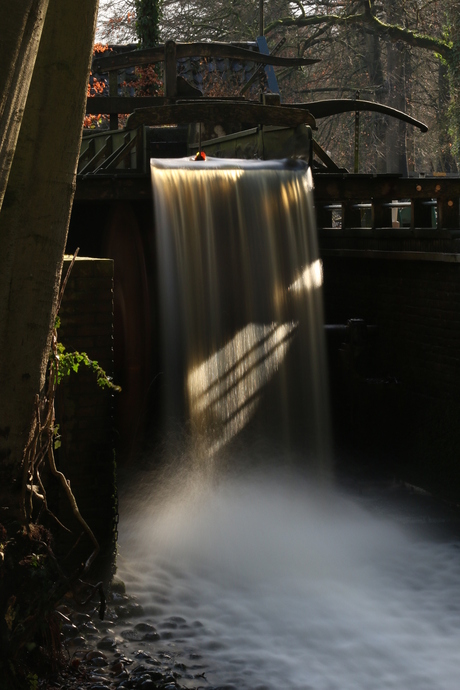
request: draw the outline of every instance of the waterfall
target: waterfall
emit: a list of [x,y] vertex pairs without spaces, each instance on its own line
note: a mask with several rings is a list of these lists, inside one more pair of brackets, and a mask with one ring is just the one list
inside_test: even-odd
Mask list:
[[154,450],[154,465],[162,455],[163,472],[142,470],[131,493],[121,498],[118,571],[131,594],[137,596],[142,617],[122,620],[123,629],[116,641],[121,653],[149,672],[161,665],[175,681],[167,686],[199,690],[451,690],[458,687],[460,636],[460,557],[458,536],[429,534],[429,513],[419,512],[413,495],[399,506],[397,485],[363,487],[360,495],[343,495],[328,478],[329,437],[321,303],[322,272],[316,244],[309,172],[302,164],[272,163],[155,161],[152,168],[162,318],[165,443]]
[[184,160],[151,161],[159,271],[163,357],[167,391],[166,410],[169,423],[180,419],[188,425],[195,454],[214,462],[217,455],[227,455],[235,440],[253,445],[270,444],[284,459],[290,451],[311,468],[327,470],[329,437],[321,291],[322,275],[317,246],[310,171],[302,162],[258,162],[211,159],[195,162]]

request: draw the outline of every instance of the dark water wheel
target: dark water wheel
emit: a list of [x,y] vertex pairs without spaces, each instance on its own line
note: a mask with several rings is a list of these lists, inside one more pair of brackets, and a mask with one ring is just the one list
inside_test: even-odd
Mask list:
[[107,227],[103,244],[103,256],[114,259],[114,358],[115,380],[122,388],[122,393],[116,396],[115,403],[116,428],[119,435],[119,450],[122,460],[128,460],[133,449],[141,441],[145,424],[146,404],[148,390],[151,378],[151,304],[145,245],[136,215],[131,204],[127,202],[119,202],[113,208]]

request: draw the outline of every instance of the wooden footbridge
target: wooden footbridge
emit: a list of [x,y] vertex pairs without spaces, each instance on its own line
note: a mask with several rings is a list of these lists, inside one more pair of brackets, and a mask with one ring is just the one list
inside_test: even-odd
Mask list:
[[[277,87],[272,66],[304,66],[318,61],[310,58],[285,58],[269,54],[265,39],[260,37],[257,44],[177,43],[170,41],[154,49],[129,51],[93,60],[93,73],[108,74],[109,96],[88,98],[87,113],[107,113],[111,130],[84,133],[79,164],[76,201],[137,201],[151,198],[149,163],[151,157],[181,157],[195,154],[200,146],[210,156],[263,159],[299,157],[311,163],[315,178],[315,198],[320,239],[328,248],[332,243],[368,239],[375,248],[391,246],[387,242],[412,239],[414,248],[430,240],[445,251],[455,248],[460,225],[459,212],[460,183],[458,179],[442,176],[403,178],[397,175],[364,175],[350,174],[337,166],[315,140],[316,119],[347,111],[371,110],[398,118],[426,132],[426,126],[408,115],[374,102],[340,99],[283,105],[277,92],[262,94],[260,101],[248,100],[244,94],[234,98],[207,98],[177,74],[177,59],[193,56],[216,59],[249,60],[268,72],[268,82],[276,92]],[[118,95],[119,71],[136,66],[161,62],[164,66],[164,97],[123,97]],[[118,129],[119,113],[129,114],[125,128]]]

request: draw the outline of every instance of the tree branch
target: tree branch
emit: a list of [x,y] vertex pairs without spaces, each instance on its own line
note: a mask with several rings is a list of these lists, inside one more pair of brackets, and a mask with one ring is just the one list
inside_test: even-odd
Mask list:
[[363,12],[355,14],[345,15],[330,14],[326,15],[321,14],[296,17],[285,17],[274,21],[266,26],[265,31],[266,36],[279,28],[318,26],[335,26],[364,25],[371,27],[374,32],[395,42],[401,41],[411,46],[437,53],[449,62],[453,57],[453,48],[451,42],[412,31],[393,24],[388,24],[377,18],[372,12],[370,7]]

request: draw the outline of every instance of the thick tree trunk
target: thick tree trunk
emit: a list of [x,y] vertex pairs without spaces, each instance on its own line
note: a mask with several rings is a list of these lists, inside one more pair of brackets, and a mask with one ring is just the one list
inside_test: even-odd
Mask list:
[[[395,43],[387,40],[387,59],[388,105],[406,113],[406,78],[405,73],[406,57],[406,46],[400,42]],[[406,138],[406,123],[392,119],[387,123],[386,134],[386,172],[408,175]],[[399,0],[387,0],[387,21],[402,25],[402,9]]]
[[0,9],[0,24],[2,28],[2,39],[0,43],[0,170],[0,210],[1,208],[23,115],[25,105],[45,18],[49,0],[17,0],[12,3],[4,4]]
[[[388,43],[388,80],[389,84],[388,95],[388,105],[406,113],[405,72],[405,49],[400,43],[396,44]],[[404,175],[408,175],[406,137],[406,131],[407,127],[405,122],[398,120],[391,119],[386,128],[386,172],[391,173],[399,173]]]
[[438,159],[436,162],[436,170],[448,173],[455,173],[459,171],[452,153],[452,139],[449,133],[448,124],[448,110],[451,98],[448,68],[446,64],[440,62],[438,69],[438,103],[437,120],[439,135],[439,140]]
[[[386,81],[384,77],[380,39],[377,34],[365,32],[366,42],[366,63],[369,75],[369,80],[371,85],[374,89],[375,96],[374,97],[376,101],[381,102],[384,95],[384,88]],[[376,153],[375,165],[377,174],[386,172],[385,150],[386,131],[388,122],[388,118],[377,113],[373,115],[373,142]]]
[[90,65],[98,0],[50,0],[21,127],[0,218],[0,460],[3,469],[18,468],[29,433],[34,397],[43,387],[49,348],[50,327],[55,317],[54,313],[74,189],[76,169],[86,100],[86,88]]

